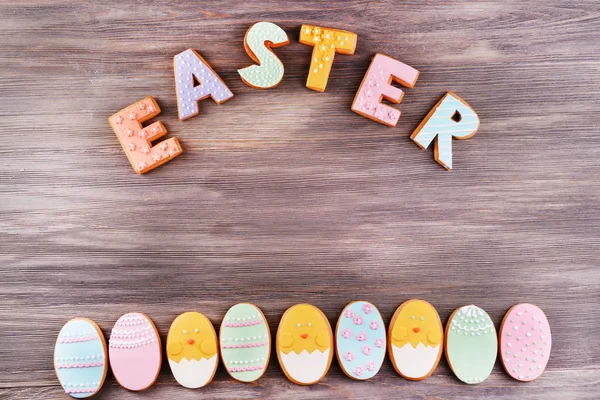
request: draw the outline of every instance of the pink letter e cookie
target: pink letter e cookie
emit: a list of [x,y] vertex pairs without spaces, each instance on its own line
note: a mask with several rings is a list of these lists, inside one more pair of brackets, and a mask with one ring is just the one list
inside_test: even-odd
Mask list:
[[153,97],[151,96],[129,106],[110,117],[109,122],[121,144],[133,168],[138,174],[142,174],[174,158],[182,152],[181,146],[176,138],[170,138],[152,146],[151,142],[164,136],[167,132],[161,121],[153,123],[145,128],[140,124],[158,115],[161,111]]

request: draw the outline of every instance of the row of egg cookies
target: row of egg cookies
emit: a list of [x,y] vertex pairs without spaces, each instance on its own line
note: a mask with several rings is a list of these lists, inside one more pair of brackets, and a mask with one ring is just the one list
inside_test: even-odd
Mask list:
[[[277,331],[275,348],[279,362],[286,376],[296,384],[309,385],[319,382],[327,373],[335,353],[345,374],[356,380],[365,380],[376,376],[388,352],[395,370],[409,380],[423,380],[434,372],[444,351],[450,367],[460,380],[469,384],[481,383],[490,375],[499,350],[504,367],[510,376],[521,381],[531,381],[540,376],[546,366],[551,347],[550,324],[542,310],[532,304],[517,304],[505,314],[498,337],[493,322],[485,311],[473,305],[462,307],[452,312],[445,330],[436,309],[425,300],[408,300],[395,311],[387,331],[378,309],[370,302],[358,301],[348,304],[340,315],[334,333],[325,314],[318,308],[309,304],[298,304],[288,309],[282,317]],[[129,313],[120,317],[113,328],[107,345],[100,329],[95,322],[84,318],[76,318],[66,323],[60,332],[55,347],[54,365],[59,381],[67,393],[76,398],[90,397],[99,391],[105,379],[109,364],[118,383],[128,390],[139,391],[150,387],[157,379],[162,361],[161,339],[154,324],[148,316],[140,313]],[[218,340],[214,327],[208,318],[197,312],[187,312],[178,316],[172,323],[167,337],[166,352],[171,370],[178,383],[187,388],[199,388],[208,384],[214,376],[221,358],[227,371],[235,380],[252,383],[263,375],[269,363],[271,348],[271,337],[266,319],[260,308],[248,303],[240,303],[230,308],[222,321]]]

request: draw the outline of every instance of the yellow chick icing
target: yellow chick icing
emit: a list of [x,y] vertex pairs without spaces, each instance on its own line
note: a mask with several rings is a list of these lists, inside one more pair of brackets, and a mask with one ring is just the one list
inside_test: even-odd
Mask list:
[[420,343],[432,347],[439,345],[442,339],[442,326],[438,315],[436,311],[429,303],[422,300],[409,300],[402,308],[398,314],[392,328],[391,336],[393,344],[399,347],[403,347],[406,343],[410,343],[414,349]]
[[203,314],[196,312],[186,312],[177,317],[172,324],[167,339],[167,354],[169,359],[179,364],[182,359],[199,361],[202,358],[209,359],[217,353],[217,341],[215,331],[210,321]]
[[288,354],[292,351],[299,355],[305,349],[309,354],[317,349],[322,353],[331,347],[333,337],[329,323],[320,309],[308,304],[299,304],[288,309],[282,318],[278,332],[277,341],[280,349],[283,353]]

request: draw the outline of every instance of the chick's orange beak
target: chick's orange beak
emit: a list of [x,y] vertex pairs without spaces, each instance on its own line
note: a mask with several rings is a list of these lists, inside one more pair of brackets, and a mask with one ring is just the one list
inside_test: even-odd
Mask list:
[[413,330],[415,333],[419,333],[420,332],[420,328],[418,327],[414,327]]
[[189,344],[192,345],[195,343],[195,340],[191,338],[187,340],[188,345]]
[[310,336],[306,333],[304,333],[300,335],[303,339],[309,338],[307,337]]

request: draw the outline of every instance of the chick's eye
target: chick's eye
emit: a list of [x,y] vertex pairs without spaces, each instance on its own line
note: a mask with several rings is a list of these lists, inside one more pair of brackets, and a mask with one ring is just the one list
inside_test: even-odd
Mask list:
[[193,331],[196,333],[200,332],[199,331],[199,329],[197,328]]
[[187,334],[187,331],[185,330],[182,331],[183,334]]
[[413,315],[411,318],[412,318],[413,320],[417,318]]
[[296,325],[297,327],[301,327],[301,323],[297,323]]
[[309,327],[313,326],[312,325],[312,323],[310,322],[306,325]]
[[421,321],[425,321],[423,320],[426,318],[422,317],[420,319]]

